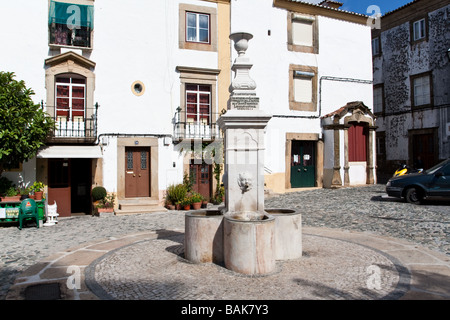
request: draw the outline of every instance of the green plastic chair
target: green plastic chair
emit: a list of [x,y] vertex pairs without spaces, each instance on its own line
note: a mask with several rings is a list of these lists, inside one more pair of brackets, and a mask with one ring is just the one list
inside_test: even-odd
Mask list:
[[21,202],[21,204],[19,208],[19,229],[21,230],[23,225],[23,221],[26,220],[31,219],[35,219],[37,228],[39,228],[39,217],[38,210],[36,202],[32,199],[27,198]]

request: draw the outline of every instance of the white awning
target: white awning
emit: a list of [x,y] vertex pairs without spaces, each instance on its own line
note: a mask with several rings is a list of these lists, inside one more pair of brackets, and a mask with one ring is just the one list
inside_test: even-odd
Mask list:
[[96,145],[97,146],[50,146],[40,150],[36,157],[39,158],[102,158],[102,152],[101,147]]

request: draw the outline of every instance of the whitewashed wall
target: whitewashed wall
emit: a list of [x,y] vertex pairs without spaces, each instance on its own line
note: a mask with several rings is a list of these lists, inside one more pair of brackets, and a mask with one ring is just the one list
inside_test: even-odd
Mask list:
[[[315,116],[319,117],[336,110],[352,101],[361,101],[372,110],[373,102],[373,91],[372,84],[363,84],[351,82],[342,82],[326,80],[322,81],[321,96],[318,89],[317,96],[321,103],[321,111],[319,115],[319,104],[316,112],[302,112],[289,110],[289,64],[318,67],[319,79],[324,76],[331,77],[347,78],[372,81],[371,29],[367,26],[319,16],[318,20],[319,30],[319,54],[312,54],[287,51],[287,13],[285,9],[273,8],[273,0],[236,0],[231,2],[232,7],[231,32],[242,31],[251,33],[254,37],[249,43],[247,54],[253,64],[250,74],[257,84],[257,93],[260,98],[260,108],[272,115],[307,116]],[[320,119],[284,118],[272,118],[267,128],[265,163],[268,170],[273,173],[285,172],[285,141],[287,132],[300,133],[318,133],[322,138],[322,130],[320,124]],[[333,162],[325,161],[324,168],[332,168]],[[327,149],[329,145],[326,140],[323,148]],[[237,55],[233,49],[233,61]]]

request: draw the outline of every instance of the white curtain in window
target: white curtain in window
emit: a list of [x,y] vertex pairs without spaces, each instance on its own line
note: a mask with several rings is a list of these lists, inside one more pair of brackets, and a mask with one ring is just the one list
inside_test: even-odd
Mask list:
[[294,98],[296,102],[301,102],[308,103],[312,102],[312,78],[294,78]]
[[313,29],[312,22],[308,21],[293,21],[292,25],[293,45],[313,46]]

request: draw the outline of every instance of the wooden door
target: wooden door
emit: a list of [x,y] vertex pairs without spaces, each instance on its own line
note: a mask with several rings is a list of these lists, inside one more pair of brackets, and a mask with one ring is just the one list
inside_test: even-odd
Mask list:
[[315,187],[315,145],[314,141],[292,141],[291,154],[291,188]]
[[56,200],[58,211],[60,217],[67,217],[71,216],[71,194],[70,171],[70,159],[48,159],[48,204],[53,205]]
[[211,170],[212,166],[204,163],[202,164],[190,164],[190,176],[192,179],[193,185],[192,189],[196,192],[201,194],[207,199],[209,199],[211,195],[210,191],[211,189]]
[[435,157],[435,153],[434,134],[430,133],[431,134],[419,134],[413,136],[413,166],[418,167],[422,166],[422,168],[416,168],[419,169],[428,169],[432,167],[437,164],[436,158]]
[[125,147],[125,198],[140,197],[150,197],[150,149],[143,147]]

